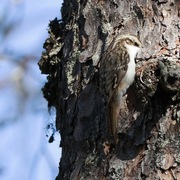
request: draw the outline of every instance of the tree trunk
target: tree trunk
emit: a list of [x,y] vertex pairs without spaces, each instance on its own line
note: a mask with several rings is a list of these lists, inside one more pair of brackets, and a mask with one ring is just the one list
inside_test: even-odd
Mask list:
[[[147,1],[115,0],[109,1],[97,0],[91,1],[65,0],[62,9],[62,21],[54,20],[50,22],[49,29],[49,36],[44,45],[46,51],[42,53],[42,57],[39,63],[42,73],[48,74],[48,80],[43,89],[44,97],[48,100],[48,107],[55,106],[57,111],[56,118],[56,127],[59,131],[61,135],[62,156],[60,161],[59,172],[56,180],[86,180],[113,179],[117,180],[134,179],[147,179],[151,180],[156,179],[167,180],[180,179],[180,170],[179,166],[180,160],[180,131],[180,54],[179,50],[180,46],[180,5],[179,0],[161,0]],[[101,56],[117,33],[118,34],[130,34],[138,36],[142,43],[143,47],[137,58],[137,63],[136,74],[134,82],[123,97],[118,122],[118,135],[119,141],[117,145],[112,145],[106,144],[107,135],[106,110],[106,106],[104,102],[104,96],[99,92],[98,71],[98,63]]]

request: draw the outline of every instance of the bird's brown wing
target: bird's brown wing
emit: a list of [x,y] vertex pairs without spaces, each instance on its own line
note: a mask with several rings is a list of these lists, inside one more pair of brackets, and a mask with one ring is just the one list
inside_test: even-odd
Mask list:
[[105,94],[107,99],[107,123],[109,131],[109,135],[114,137],[115,141],[117,138],[117,122],[119,105],[116,98],[117,94],[117,87],[121,82],[126,73],[129,61],[129,56],[127,52],[121,51],[106,51],[102,57],[100,64],[100,72],[101,76],[100,81],[101,87]]
[[111,51],[104,54],[101,59],[100,66],[100,72],[101,76],[100,81],[101,87],[105,94],[107,98],[108,103],[109,102],[113,95],[115,90],[121,81],[124,76],[125,76],[127,68],[127,64],[129,63],[129,57],[128,53],[123,53]]

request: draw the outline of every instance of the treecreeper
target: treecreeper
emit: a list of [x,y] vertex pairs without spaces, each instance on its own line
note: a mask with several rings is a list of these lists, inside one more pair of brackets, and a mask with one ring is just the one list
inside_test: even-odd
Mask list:
[[108,130],[108,134],[112,137],[113,137],[116,143],[117,143],[118,139],[117,138],[117,119],[119,115],[120,108],[120,104],[122,97],[126,92],[130,85],[133,83],[135,74],[135,66],[136,68],[135,59],[137,54],[141,47],[141,43],[139,39],[135,36],[131,35],[117,35],[110,44],[105,51],[100,59],[99,68],[99,80],[101,92],[105,95],[106,99],[106,111]]

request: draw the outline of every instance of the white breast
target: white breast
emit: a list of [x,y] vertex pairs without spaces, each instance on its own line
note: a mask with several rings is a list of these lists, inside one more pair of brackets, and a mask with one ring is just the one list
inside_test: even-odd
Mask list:
[[130,62],[128,64],[128,68],[126,74],[122,80],[121,83],[122,86],[121,87],[124,93],[125,93],[127,89],[132,83],[134,79],[135,73],[135,66],[136,68],[135,62],[135,58],[137,54],[137,52],[141,49],[135,46],[130,45],[126,45],[129,55],[130,59]]

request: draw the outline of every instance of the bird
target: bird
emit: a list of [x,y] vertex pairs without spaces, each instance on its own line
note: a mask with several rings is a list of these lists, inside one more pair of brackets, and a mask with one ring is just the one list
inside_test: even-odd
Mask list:
[[99,64],[99,81],[101,92],[105,95],[107,122],[108,129],[108,133],[117,143],[117,119],[119,115],[120,108],[120,104],[122,97],[126,92],[130,85],[133,83],[135,75],[135,59],[137,54],[141,48],[141,46],[142,46],[140,41],[136,36],[127,34],[128,35],[124,35],[118,34],[112,41],[105,51],[104,52],[100,59]]

